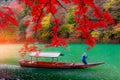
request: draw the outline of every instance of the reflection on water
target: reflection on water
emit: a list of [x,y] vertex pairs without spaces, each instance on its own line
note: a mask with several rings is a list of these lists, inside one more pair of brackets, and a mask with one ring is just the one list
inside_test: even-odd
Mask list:
[[17,45],[13,44],[9,44],[7,45],[5,44],[1,44],[0,47],[0,62],[6,62],[10,60],[11,61],[15,61],[13,59],[17,60],[15,59],[19,58],[19,53],[18,52],[22,46],[23,45],[15,44]]

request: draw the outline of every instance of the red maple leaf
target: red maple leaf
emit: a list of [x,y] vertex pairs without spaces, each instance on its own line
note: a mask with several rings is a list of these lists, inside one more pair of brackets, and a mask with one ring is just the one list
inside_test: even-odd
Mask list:
[[34,25],[33,28],[34,33],[35,32],[41,29],[42,28],[42,24],[38,23]]
[[94,47],[96,43],[96,38],[94,37],[90,37],[86,40],[86,44],[88,44],[90,46]]
[[25,4],[26,4],[30,6],[32,6],[34,2],[34,0],[24,0]]
[[[78,31],[82,33],[82,37],[86,39],[86,43],[91,46],[94,46],[95,44],[95,39],[91,37],[90,31],[93,30],[103,27],[101,28],[108,28],[108,24],[113,24],[114,22],[114,20],[112,16],[107,12],[102,12],[100,8],[94,4],[94,0],[73,0],[75,1],[67,0],[60,0],[62,1],[56,0],[24,0],[26,5],[27,4],[30,8],[31,6],[31,13],[33,17],[32,21],[36,23],[35,24],[33,28],[34,31],[38,31],[37,30],[39,26],[41,29],[41,25],[37,26],[36,22],[39,23],[41,22],[43,17],[49,12],[50,13],[52,13],[53,18],[54,16],[54,21],[52,21],[53,23],[53,33],[52,37],[53,35],[52,45],[56,45],[59,46],[60,44],[66,42],[63,39],[59,38],[57,34],[59,31],[60,20],[55,18],[57,17],[55,15],[58,11],[58,7],[61,7],[65,9],[66,11],[66,8],[61,4],[63,4],[62,2],[66,3],[64,4],[74,3],[76,5],[77,3],[77,9],[75,11],[75,16],[76,24],[77,26],[76,31]],[[89,8],[93,8],[91,9],[94,10],[93,15],[91,16],[96,17],[97,20],[95,22],[89,19],[89,17],[87,13],[89,12]]]
[[57,25],[61,24],[60,23],[60,20],[58,19],[53,19],[55,20],[51,21]]
[[30,20],[27,20],[25,23],[26,28],[30,23]]
[[9,29],[11,28],[8,28],[9,26],[9,24],[14,24],[12,25],[18,26],[19,23],[18,22],[16,19],[15,17],[14,19],[14,13],[11,8],[7,7],[1,7],[4,8],[0,10],[0,28],[5,29],[7,28]]
[[106,12],[104,12],[103,16],[105,21],[106,21],[107,24],[114,24],[114,19],[110,14],[108,11]]
[[29,37],[28,39],[27,37],[27,41],[30,43],[34,44],[36,41],[34,38]]
[[61,0],[66,4],[67,4],[71,3],[71,0]]

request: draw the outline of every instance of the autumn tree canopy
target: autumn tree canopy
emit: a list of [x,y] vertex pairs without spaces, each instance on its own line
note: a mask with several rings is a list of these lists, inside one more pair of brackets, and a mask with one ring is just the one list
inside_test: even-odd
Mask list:
[[[108,11],[103,12],[99,7],[95,5],[94,0],[18,0],[19,2],[25,4],[28,8],[29,6],[30,12],[31,17],[32,15],[32,19],[26,21],[25,25],[28,26],[31,24],[29,23],[33,23],[33,31],[36,32],[41,29],[42,29],[42,25],[41,23],[43,18],[49,13],[53,14],[52,15],[52,31],[53,29],[52,36],[53,36],[52,39],[51,44],[46,46],[46,47],[55,46],[55,47],[62,46],[67,46],[68,43],[67,42],[65,39],[58,37],[58,33],[60,26],[62,20],[55,16],[59,9],[58,8],[60,7],[64,9],[67,13],[68,9],[63,5],[71,4],[74,5],[78,6],[77,7],[74,13],[75,15],[74,19],[76,24],[76,31],[80,33],[85,40],[86,38],[86,44],[87,44],[92,47],[94,47],[96,43],[97,38],[91,36],[90,32],[94,30],[96,30],[100,28],[108,28],[108,25],[110,25],[114,23],[114,19],[110,14]],[[4,29],[5,28],[9,28],[9,24],[12,24],[18,26],[18,23],[15,17],[13,17],[14,15],[13,10],[8,7],[1,7],[0,10],[0,28]],[[28,49],[29,48],[29,50],[34,50],[37,48],[35,47],[29,47],[28,46],[29,43],[34,43],[37,41],[29,36],[28,40],[27,44],[26,42],[24,48],[28,50]],[[94,18],[95,20],[90,19],[92,18],[91,17]],[[89,15],[89,13],[93,13],[90,15]]]

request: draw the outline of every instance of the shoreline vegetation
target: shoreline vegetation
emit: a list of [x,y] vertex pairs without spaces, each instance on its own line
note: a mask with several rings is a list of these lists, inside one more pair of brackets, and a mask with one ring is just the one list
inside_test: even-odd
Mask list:
[[[118,23],[115,27],[110,30],[111,29],[105,30],[103,30],[99,31],[101,30],[96,31],[92,31],[91,34],[92,36],[97,38],[96,43],[105,44],[120,44],[120,23]],[[10,35],[8,31],[8,34],[4,34],[3,35],[4,31],[1,31],[0,34],[1,38],[0,36],[0,44],[21,44],[27,42],[26,35],[26,34],[17,35],[17,33],[11,34]],[[76,43],[74,44],[79,43],[77,44],[81,43],[85,43],[86,40],[82,38],[82,34],[77,33],[73,32],[72,33],[68,32],[63,33],[65,32],[58,34],[59,37],[62,38],[66,39],[68,43],[71,43],[69,44],[74,43],[72,44]],[[35,37],[34,37],[35,35],[35,33],[33,37],[31,36],[33,38],[38,42],[36,43],[44,44],[48,43],[47,44],[51,43],[52,39],[51,35],[50,34],[48,38],[48,35],[46,38],[44,35],[44,38],[40,38],[40,35]]]
[[[105,38],[98,40],[96,40],[96,43],[101,44],[120,44],[120,35],[119,37],[115,39],[111,39]],[[66,39],[69,44],[80,44],[85,43],[85,39],[74,38],[70,37],[72,38]],[[22,44],[28,41],[26,40],[7,40],[5,41],[0,41],[0,44]],[[49,39],[49,41],[47,40],[43,41],[45,40],[41,41],[39,41],[36,43],[43,44],[47,44],[51,43]]]
[[[27,36],[32,38],[37,39],[38,43],[50,43],[53,37],[51,33],[53,32],[52,27],[54,27],[52,21],[52,14],[50,14],[50,13],[45,16],[42,21],[42,29],[35,32],[32,31],[32,27],[29,27],[34,25],[30,24],[28,28],[25,24],[28,19],[31,19],[30,13],[30,9],[23,6],[23,11],[19,12],[19,14],[16,14],[16,16],[20,22],[19,27],[16,27],[12,25],[10,25],[12,30],[12,32],[8,30],[3,30],[1,27],[0,32],[0,44],[11,44],[19,43],[17,44],[24,43],[26,40]],[[96,42],[97,43],[113,43],[117,44],[120,43],[120,18],[119,12],[118,10],[120,9],[118,4],[116,4],[120,2],[118,1],[114,1],[114,4],[113,1],[101,1],[95,0],[95,4],[99,6],[99,8],[100,6],[102,11],[109,11],[111,13],[115,20],[115,23],[113,25],[109,25],[109,29],[101,28],[97,30],[91,30],[90,32],[91,36],[96,37],[97,35],[98,39]],[[61,9],[59,11],[56,16],[61,17],[58,15],[63,14],[63,16],[65,16],[61,23],[59,27],[60,27],[58,32],[57,36],[61,38],[66,38],[69,43],[85,43],[85,39],[82,39],[82,37],[83,33],[79,32],[80,31],[76,32],[77,25],[75,20],[74,19],[75,15],[73,14],[76,9],[76,6],[72,5],[67,5],[64,7],[71,7],[71,9],[67,12]],[[90,16],[90,20],[94,21],[98,21],[93,17],[91,17],[91,13],[92,15],[91,11],[88,15],[89,18]],[[13,1],[6,0],[4,3],[5,4],[9,4]],[[3,2],[1,0],[0,3],[1,5]],[[20,5],[22,6],[23,5],[19,4]],[[63,5],[65,5],[64,3]]]

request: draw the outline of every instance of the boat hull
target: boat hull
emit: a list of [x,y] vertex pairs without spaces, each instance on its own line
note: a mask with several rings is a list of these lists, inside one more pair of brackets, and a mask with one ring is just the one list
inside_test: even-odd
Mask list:
[[88,68],[96,66],[101,64],[105,64],[102,62],[94,63],[90,63],[86,65],[78,63],[72,63],[58,62],[34,62],[23,60],[25,61],[22,60],[18,62],[20,63],[19,64],[23,67],[29,67],[42,68],[78,68],[76,69],[80,68],[83,69],[84,68]]

